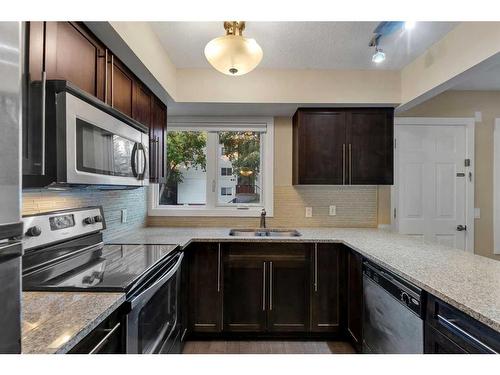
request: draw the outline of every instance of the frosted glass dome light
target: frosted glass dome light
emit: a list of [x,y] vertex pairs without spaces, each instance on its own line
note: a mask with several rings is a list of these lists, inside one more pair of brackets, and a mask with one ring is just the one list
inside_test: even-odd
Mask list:
[[262,49],[254,39],[242,37],[242,33],[245,27],[245,21],[237,21],[227,22],[223,22],[226,30],[226,35],[212,40],[206,45],[204,52],[209,63],[217,70],[227,75],[236,76],[243,75],[253,70],[259,64],[263,57],[263,53]]

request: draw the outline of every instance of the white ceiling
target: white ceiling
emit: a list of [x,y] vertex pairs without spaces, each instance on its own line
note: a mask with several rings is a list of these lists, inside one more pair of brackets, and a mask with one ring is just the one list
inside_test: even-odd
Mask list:
[[[401,69],[451,30],[458,23],[448,22],[418,22],[413,30],[398,32],[381,39],[380,44],[387,56],[386,61],[378,65],[371,62],[373,48],[368,47],[373,31],[379,22],[250,22],[246,24],[245,36],[255,38],[264,50],[264,57],[259,67],[282,69]],[[204,56],[204,49],[207,42],[216,37],[224,35],[223,22],[151,22],[153,27],[175,66],[179,68],[210,68]]]

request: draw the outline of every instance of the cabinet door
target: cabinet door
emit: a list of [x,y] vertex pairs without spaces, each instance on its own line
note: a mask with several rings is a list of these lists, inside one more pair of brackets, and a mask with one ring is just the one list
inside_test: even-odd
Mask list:
[[362,327],[363,295],[362,282],[363,278],[362,273],[362,256],[351,250],[347,250],[347,327],[347,332],[353,344],[358,351],[361,351],[362,337]]
[[139,122],[148,127],[151,125],[152,119],[152,95],[150,91],[144,86],[135,80],[133,87],[133,94],[134,96],[132,112],[132,117]]
[[110,105],[130,117],[132,117],[132,113],[134,98],[134,87],[135,79],[131,72],[117,59],[112,55],[110,55],[109,60],[108,74],[110,75],[108,81],[108,100]]
[[459,346],[451,340],[427,324],[425,324],[424,337],[424,354],[467,354],[467,351]]
[[[105,71],[106,67],[105,56],[105,47],[100,43],[86,30],[82,26],[72,22],[45,22],[45,70],[47,75],[47,79],[59,79],[69,81],[90,94],[104,101],[105,77]],[[37,63],[32,60],[31,63]]]
[[317,111],[300,110],[294,115],[293,136],[293,184],[343,184],[346,173],[345,157],[346,149],[346,113],[341,111]]
[[393,109],[380,108],[382,109],[355,109],[348,112],[347,124],[347,138],[348,148],[347,152],[349,176],[348,183],[354,185],[358,184],[362,185],[393,184]]
[[308,266],[309,266],[308,258],[305,251],[301,251],[296,254],[289,254],[282,256],[272,258],[268,263],[268,273],[269,277],[268,290],[268,330],[275,332],[304,332],[308,330],[309,314],[309,289],[310,283]]
[[344,273],[342,265],[342,258],[343,250],[340,245],[334,244],[315,244],[312,266],[313,270],[312,297],[312,306],[311,329],[314,332],[340,332],[342,317],[341,308],[343,296],[342,295],[342,281]]
[[167,124],[167,108],[156,98],[152,98],[152,120],[150,130],[150,182],[160,183],[165,182],[166,172],[166,155],[165,140]]
[[221,288],[221,250],[219,244],[215,243],[206,244],[196,243],[189,246],[188,251],[189,266],[189,318],[191,331],[196,332],[217,332],[221,331],[222,317],[221,303],[222,299]]
[[251,254],[233,253],[230,249],[225,255],[224,266],[224,294],[223,299],[224,331],[229,332],[263,332],[266,328],[266,289],[267,265],[265,261],[258,256],[254,256]]

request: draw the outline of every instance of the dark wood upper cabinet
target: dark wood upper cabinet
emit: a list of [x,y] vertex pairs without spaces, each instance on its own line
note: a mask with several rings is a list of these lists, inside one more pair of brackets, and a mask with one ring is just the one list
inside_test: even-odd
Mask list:
[[343,184],[345,177],[345,166],[343,162],[345,156],[346,138],[346,112],[320,111],[311,112],[307,111],[298,111],[293,119],[294,125],[293,137],[294,151],[293,176],[294,184]]
[[[47,22],[43,24],[45,36],[44,51],[44,66],[47,80],[57,79],[66,80],[73,83],[90,94],[104,101],[105,91],[106,48],[89,33],[82,25],[71,22]],[[34,44],[33,48],[37,48],[35,45],[40,42],[40,38],[35,35],[32,40]],[[39,72],[33,71],[33,77],[37,76]],[[34,68],[37,61],[33,61]],[[34,55],[32,59],[37,59]]]
[[134,101],[134,92],[135,78],[131,72],[117,59],[112,56],[109,59],[109,75],[108,84],[109,90],[107,95],[109,99],[109,104],[113,107],[130,117],[132,116]]
[[167,126],[167,107],[157,99],[153,97],[151,102],[152,118],[150,129],[150,181],[152,182],[161,183],[166,181],[166,149],[165,138]]
[[393,179],[393,110],[391,109],[354,109],[348,112],[348,123],[347,132],[348,146],[349,178],[348,184],[357,185],[393,185]]
[[132,117],[136,120],[145,125],[150,126],[152,121],[152,95],[150,91],[143,85],[135,80],[133,88],[133,100]]
[[293,183],[297,185],[304,184],[356,185],[391,185],[393,181],[393,108],[333,108],[327,109],[303,108],[296,111],[293,120]]
[[361,351],[362,341],[362,322],[363,300],[363,290],[362,285],[363,281],[362,268],[362,256],[351,249],[346,249],[347,257],[347,316],[347,322],[346,327],[347,333],[350,338],[352,343],[358,352]]
[[190,331],[195,332],[219,332],[222,327],[222,311],[221,258],[221,250],[218,243],[193,243],[187,248],[188,270],[188,286],[189,312],[188,316]]
[[312,257],[311,308],[311,330],[314,332],[340,332],[341,328],[343,303],[343,297],[344,293],[342,289],[343,283],[343,278],[345,273],[343,265],[343,255],[346,249],[338,244],[315,244]]

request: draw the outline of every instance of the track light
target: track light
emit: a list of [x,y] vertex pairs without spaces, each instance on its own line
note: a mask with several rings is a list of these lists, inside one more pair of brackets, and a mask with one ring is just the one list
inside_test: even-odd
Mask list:
[[385,54],[381,48],[376,47],[375,52],[372,57],[372,62],[377,63],[377,64],[382,62],[384,61],[386,57]]

